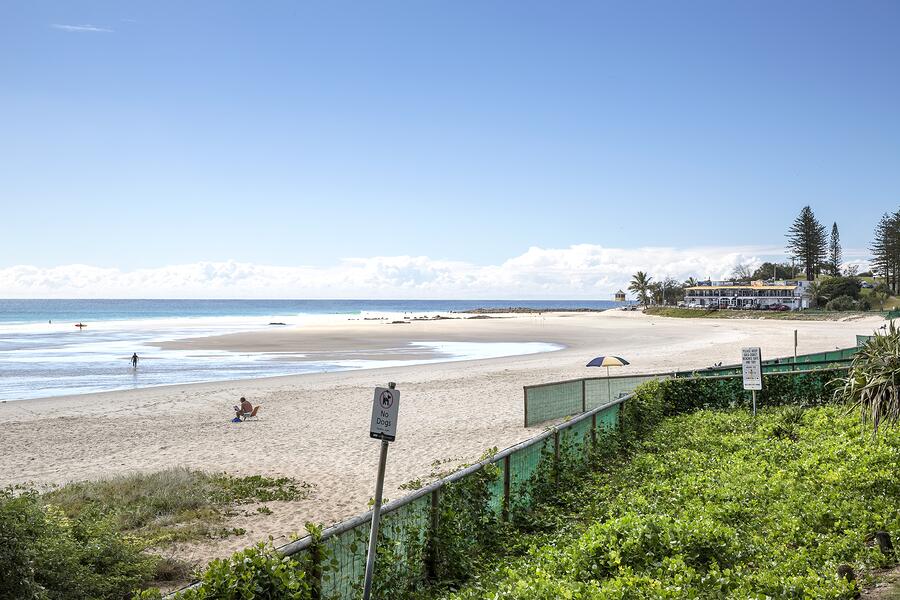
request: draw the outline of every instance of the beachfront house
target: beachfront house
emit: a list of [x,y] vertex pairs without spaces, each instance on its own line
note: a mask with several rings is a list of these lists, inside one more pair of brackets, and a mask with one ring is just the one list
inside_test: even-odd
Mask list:
[[618,290],[615,294],[614,298],[616,302],[625,302],[626,300],[626,296],[624,291],[620,290]]
[[707,281],[685,288],[685,305],[689,307],[717,308],[766,309],[778,304],[793,310],[810,307],[808,291],[809,281],[760,281],[744,282],[722,281]]

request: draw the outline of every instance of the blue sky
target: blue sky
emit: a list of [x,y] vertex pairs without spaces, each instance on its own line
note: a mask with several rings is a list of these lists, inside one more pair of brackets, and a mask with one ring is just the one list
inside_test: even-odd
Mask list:
[[262,2],[93,2],[9,0],[0,5],[0,194],[5,226],[0,241],[0,268],[30,265],[52,278],[51,269],[74,264],[128,271],[231,261],[251,265],[335,269],[348,258],[413,257],[490,268],[527,256],[530,249],[569,251],[556,268],[564,268],[575,244],[618,249],[710,247],[714,256],[737,252],[739,261],[778,251],[789,223],[806,203],[829,226],[837,220],[845,249],[863,251],[880,213],[897,209],[900,186],[900,2]]

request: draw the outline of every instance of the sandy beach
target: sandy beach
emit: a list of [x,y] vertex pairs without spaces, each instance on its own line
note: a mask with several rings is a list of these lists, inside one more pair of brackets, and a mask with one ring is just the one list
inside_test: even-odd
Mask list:
[[[312,498],[299,502],[270,504],[273,514],[236,517],[227,526],[247,529],[246,535],[177,547],[176,556],[200,562],[225,554],[271,535],[278,545],[309,521],[328,524],[364,511],[372,493],[378,444],[367,436],[373,387],[395,381],[402,394],[397,441],[391,445],[384,495],[396,499],[400,483],[428,475],[435,460],[472,461],[492,446],[505,447],[534,435],[541,427],[523,428],[523,385],[603,373],[583,367],[594,355],[617,354],[633,363],[615,372],[622,375],[705,367],[715,362],[738,363],[741,346],[759,345],[765,358],[792,354],[794,330],[798,329],[800,354],[854,345],[856,334],[868,334],[885,322],[877,317],[837,322],[660,318],[633,312],[611,311],[600,313],[559,313],[500,315],[496,318],[414,321],[407,324],[350,320],[169,342],[170,347],[248,352],[286,352],[323,357],[358,356],[362,350],[373,360],[418,356],[411,342],[544,342],[566,346],[560,351],[500,358],[225,382],[159,387],[119,392],[0,403],[0,451],[14,467],[0,474],[0,485],[30,482],[50,485],[136,471],[152,471],[175,466],[245,475],[257,474],[289,476],[316,485]],[[259,421],[231,424],[231,407],[241,395],[262,406]]]

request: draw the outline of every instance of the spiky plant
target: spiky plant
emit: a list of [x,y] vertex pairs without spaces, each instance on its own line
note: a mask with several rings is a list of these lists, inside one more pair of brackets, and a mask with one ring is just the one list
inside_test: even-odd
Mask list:
[[900,421],[900,331],[891,320],[889,327],[885,333],[873,336],[858,351],[854,357],[847,377],[842,379],[844,385],[835,392],[839,398],[852,403],[859,409],[863,427],[871,426],[873,438],[882,424],[895,425]]

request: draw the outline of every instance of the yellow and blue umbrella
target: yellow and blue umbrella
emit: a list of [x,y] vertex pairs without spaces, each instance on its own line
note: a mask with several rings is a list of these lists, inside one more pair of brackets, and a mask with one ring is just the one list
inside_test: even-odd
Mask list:
[[627,360],[617,356],[600,356],[591,360],[586,366],[589,367],[607,367],[607,373],[608,400],[612,401],[611,390],[611,385],[609,377],[609,366],[624,366],[630,364]]
[[599,367],[622,366],[630,364],[627,360],[617,356],[600,356],[590,361],[586,366],[591,367]]

